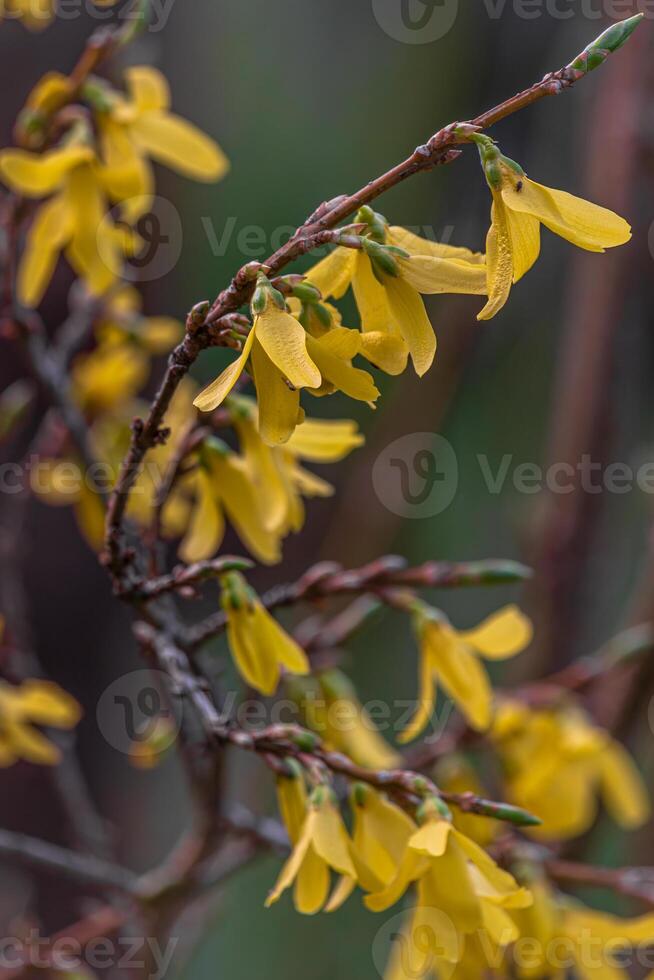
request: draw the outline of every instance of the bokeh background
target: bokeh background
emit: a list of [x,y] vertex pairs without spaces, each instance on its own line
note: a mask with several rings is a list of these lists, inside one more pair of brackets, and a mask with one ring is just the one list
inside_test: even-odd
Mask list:
[[[654,25],[650,16],[622,54],[564,96],[545,100],[494,128],[502,149],[537,180],[585,196],[622,213],[635,227],[632,243],[604,256],[588,255],[544,231],[542,257],[494,322],[478,324],[476,298],[448,297],[427,300],[440,343],[437,362],[426,378],[380,379],[383,395],[376,412],[354,406],[367,446],[327,474],[338,489],[333,500],[310,503],[304,532],[286,544],[283,568],[256,572],[256,587],[294,578],[309,564],[324,557],[354,565],[393,551],[411,560],[513,558],[535,564],[531,586],[438,595],[437,600],[457,624],[468,626],[505,601],[523,601],[539,628],[534,646],[502,676],[507,682],[538,676],[602,645],[623,626],[654,615],[654,582],[649,574],[653,479],[648,492],[519,492],[511,478],[520,464],[617,463],[636,469],[654,460],[654,398],[652,172],[654,161],[653,73]],[[444,123],[471,117],[564,64],[611,21],[650,5],[597,0],[532,3],[450,0],[405,3],[412,18],[428,18],[423,32],[403,26],[400,1],[172,0],[164,29],[145,33],[122,58],[127,62],[157,65],[171,81],[175,109],[216,137],[232,161],[232,172],[214,188],[159,171],[159,192],[183,216],[180,260],[166,276],[144,284],[146,311],[182,316],[194,302],[213,297],[242,262],[269,254],[276,236],[298,223],[323,200],[354,189],[403,158]],[[21,614],[43,666],[86,706],[78,746],[96,805],[106,820],[121,860],[141,871],[160,861],[190,819],[174,757],[153,773],[136,772],[99,729],[95,707],[108,684],[140,666],[127,614],[111,596],[106,576],[78,535],[71,512],[0,499],[3,556],[18,543],[23,590],[2,576],[2,608]],[[372,951],[381,922],[353,900],[335,916],[300,919],[285,901],[265,912],[262,901],[278,863],[264,858],[235,879],[207,910],[204,934],[182,974],[187,978],[375,977]],[[473,147],[452,165],[413,179],[377,202],[386,217],[433,238],[483,249],[489,216],[490,197]],[[439,433],[451,443],[458,463],[458,488],[451,505],[438,515],[404,519],[388,510],[371,477],[375,460],[393,440],[414,433]],[[35,36],[16,23],[0,24],[0,59],[4,81],[0,112],[3,146],[10,142],[12,122],[34,82],[48,69],[70,70],[96,20],[82,12]],[[416,653],[406,622],[386,616],[353,643],[346,659],[362,700],[415,697]],[[0,823],[65,844],[71,839],[64,816],[58,812],[52,774],[21,765],[0,774]],[[28,908],[50,932],[74,919],[78,901],[65,881],[3,869],[0,904],[3,929]],[[644,864],[654,861],[650,829],[626,839],[601,822],[584,846],[599,861]],[[231,797],[265,808],[271,805],[269,776],[255,760],[230,758]],[[645,685],[623,732],[651,782],[654,756],[646,709],[651,692]],[[49,329],[65,317],[70,280],[62,268],[43,308]],[[353,416],[353,404],[338,396],[308,405],[315,415]],[[228,358],[216,351],[202,356],[195,376],[207,381]],[[8,383],[22,370],[9,344],[2,342],[1,376]],[[492,473],[509,466],[501,492],[489,492],[480,455]],[[19,445],[0,446],[5,459],[21,457]],[[210,599],[191,608],[197,617],[210,608]]]

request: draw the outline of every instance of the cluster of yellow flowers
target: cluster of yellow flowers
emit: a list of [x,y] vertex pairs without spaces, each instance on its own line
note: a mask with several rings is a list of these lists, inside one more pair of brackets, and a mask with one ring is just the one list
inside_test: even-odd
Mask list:
[[[0,0],[0,19],[19,19],[31,30],[39,31],[45,29],[55,17],[57,10],[57,0]],[[110,7],[116,4],[118,0],[92,0],[97,7]]]
[[[486,254],[424,239],[401,227],[389,225],[385,217],[366,206],[357,213],[356,224],[366,226],[362,234],[348,238],[308,272],[306,280],[289,302],[261,271],[251,306],[253,324],[238,359],[198,396],[195,403],[202,411],[214,411],[228,395],[244,370],[249,369],[257,391],[261,437],[271,445],[286,443],[301,420],[300,389],[319,396],[339,390],[354,399],[374,404],[379,394],[371,374],[351,364],[357,354],[387,374],[396,375],[405,370],[409,357],[420,377],[431,367],[438,345],[421,296],[447,293],[480,295],[488,297],[478,319],[490,319],[505,305],[511,288],[534,264],[539,256],[541,224],[584,249],[600,252],[629,240],[630,225],[612,212],[563,192],[547,188],[530,180],[520,166],[502,155],[490,138],[475,135],[493,200]],[[351,286],[360,316],[360,330],[344,327],[338,310],[326,300],[341,298]]]

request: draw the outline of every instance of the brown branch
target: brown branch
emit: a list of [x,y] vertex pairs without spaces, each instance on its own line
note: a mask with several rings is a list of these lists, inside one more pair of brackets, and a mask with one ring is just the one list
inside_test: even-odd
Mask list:
[[654,869],[638,867],[615,868],[603,868],[556,859],[546,860],[544,865],[549,877],[558,882],[608,889],[623,896],[636,899],[654,909]]

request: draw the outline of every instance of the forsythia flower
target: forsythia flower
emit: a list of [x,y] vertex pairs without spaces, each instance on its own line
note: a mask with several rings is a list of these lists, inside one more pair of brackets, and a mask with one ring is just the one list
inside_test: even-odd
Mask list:
[[421,825],[409,838],[400,863],[392,880],[381,890],[368,895],[364,900],[366,906],[373,911],[383,911],[397,902],[411,883],[417,882],[417,904],[413,914],[413,935],[421,925],[428,941],[423,953],[433,962],[433,956],[453,964],[460,959],[461,937],[477,933],[490,918],[510,921],[504,910],[526,907],[531,903],[531,896],[508,872],[501,870],[486,852],[454,827],[446,807],[439,800],[427,800],[421,809]]
[[258,428],[256,403],[245,397],[230,396],[226,406],[239,439],[241,451],[256,489],[262,522],[265,528],[281,537],[301,529],[305,516],[302,497],[326,497],[333,493],[332,486],[299,465],[301,460],[322,463],[338,462],[365,441],[353,421],[346,420],[340,421],[304,420],[284,446],[271,447],[262,440]]
[[56,4],[55,0],[0,0],[0,18],[5,17],[13,19],[20,18],[30,30],[42,30],[50,24],[55,14]]
[[572,969],[582,980],[626,980],[628,973],[621,968],[620,957],[625,951],[636,946],[650,947],[654,938],[654,915],[650,913],[633,919],[626,919],[593,910],[565,896],[556,894],[543,878],[538,877],[528,885],[533,897],[533,906],[511,913],[525,944],[524,953],[519,940],[516,946],[514,971],[503,975],[516,977],[520,980],[540,980],[544,977],[566,975]]
[[105,510],[101,498],[87,480],[87,476],[83,462],[75,457],[61,460],[51,459],[41,459],[37,466],[33,467],[30,474],[30,487],[39,499],[51,506],[59,507],[72,506],[78,526],[83,536],[94,551],[98,551],[103,547],[105,524]]
[[486,672],[479,659],[500,660],[515,656],[531,642],[532,628],[528,619],[514,606],[509,606],[494,614],[472,630],[457,631],[442,614],[419,601],[414,608],[413,622],[420,646],[420,705],[408,727],[399,737],[400,742],[406,742],[416,737],[425,727],[434,708],[437,681],[441,684],[445,692],[457,705],[473,728],[480,730],[488,728],[492,719],[492,691]]
[[600,794],[609,812],[622,827],[629,829],[642,825],[648,818],[650,811],[647,791],[635,766],[626,750],[605,731],[595,727],[583,710],[571,707],[532,710],[523,703],[509,701],[499,704],[491,734],[504,768],[508,796],[514,803],[529,809],[541,818],[543,824],[529,832],[545,838],[567,838],[578,835],[590,827],[597,813],[597,798]]
[[297,319],[288,312],[283,295],[271,285],[264,275],[260,275],[252,303],[253,325],[244,343],[240,356],[196,398],[195,404],[201,411],[212,411],[220,405],[232,389],[249,361],[257,393],[259,432],[263,441],[272,446],[286,443],[302,420],[300,404],[300,388],[322,393],[326,382],[330,391],[339,389],[350,397],[367,402],[374,402],[379,394],[369,374],[352,366],[351,359],[359,352],[359,335],[357,331],[337,326],[320,337],[311,336]]
[[[29,680],[16,687],[0,681],[0,767],[8,767],[20,759],[43,765],[56,765],[60,760],[60,750],[32,726],[41,725],[71,730],[81,718],[81,710],[77,702],[57,685],[47,681]],[[0,617],[0,637],[4,623]]]
[[228,161],[219,146],[192,124],[170,112],[170,91],[165,77],[154,68],[139,66],[125,71],[128,99],[110,90],[107,96],[105,110],[96,112],[108,187],[113,198],[125,202],[125,216],[132,220],[149,210],[154,186],[154,178],[149,157],[197,180],[216,181],[223,177],[229,168]]
[[357,764],[373,770],[391,769],[399,765],[401,758],[384,740],[364,707],[360,703],[353,685],[342,671],[333,669],[321,672],[311,681],[297,683],[297,690],[291,689],[291,695],[300,703],[307,726],[318,735],[326,745],[347,755]]
[[29,307],[38,305],[52,276],[59,253],[64,250],[71,265],[93,294],[100,295],[113,285],[124,255],[131,247],[124,233],[119,231],[106,216],[107,204],[94,151],[86,141],[85,134],[74,135],[66,144],[39,155],[19,149],[6,149],[0,152],[0,175],[12,189],[29,198],[51,197],[39,210],[31,225],[18,274],[17,290],[19,301]]
[[[448,793],[462,794],[471,792],[478,796],[486,795],[475,770],[462,755],[449,754],[438,762],[435,771],[436,782],[440,789]],[[456,828],[482,846],[488,846],[498,834],[501,823],[491,818],[457,809],[453,812],[453,823]]]
[[294,674],[305,674],[309,672],[309,662],[302,648],[289,636],[264,607],[256,594],[238,572],[232,572],[221,576],[222,602],[227,618],[227,636],[228,644],[238,670],[249,685],[266,696],[275,693],[280,678],[282,667]]
[[[307,273],[307,278],[318,288],[325,299],[342,297],[351,284],[360,315],[363,334],[373,337],[364,355],[390,374],[400,374],[406,365],[407,353],[411,356],[416,371],[421,377],[432,364],[436,350],[436,338],[420,294],[459,293],[481,295],[486,294],[486,271],[483,257],[468,250],[425,240],[402,228],[387,225],[386,219],[366,207],[359,212],[356,222],[369,224],[368,237],[361,238],[363,249],[356,250],[340,246]],[[402,342],[390,351],[379,340],[390,335]]]
[[120,344],[104,342],[88,354],[80,355],[74,362],[71,372],[71,389],[73,397],[85,414],[92,417],[117,408],[133,398],[144,385],[149,373],[149,359],[145,353],[125,343]]
[[506,304],[511,288],[535,263],[540,253],[540,224],[581,248],[597,252],[626,243],[631,238],[631,228],[625,220],[611,211],[562,191],[549,188],[530,180],[519,165],[504,156],[488,137],[473,136],[478,145],[487,181],[492,194],[491,227],[488,234],[486,266],[488,277],[488,303],[479,315],[478,319],[490,319]]
[[294,884],[294,901],[296,910],[304,914],[314,914],[322,909],[332,911],[339,907],[349,894],[349,890],[338,885],[328,902],[331,868],[348,881],[356,881],[356,873],[351,854],[351,843],[332,791],[326,786],[317,787],[306,802],[303,780],[299,776],[293,779],[280,778],[278,785],[281,812],[286,824],[293,849],[265,903],[268,908],[277,901],[285,890]]

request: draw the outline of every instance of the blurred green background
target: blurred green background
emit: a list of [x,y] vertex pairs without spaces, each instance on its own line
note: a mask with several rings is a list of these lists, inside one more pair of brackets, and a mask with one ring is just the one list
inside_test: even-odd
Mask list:
[[[335,500],[310,503],[305,531],[286,545],[284,566],[256,573],[257,587],[297,576],[310,563],[325,557],[355,565],[392,551],[411,560],[513,558],[535,563],[536,579],[528,589],[473,590],[434,597],[458,626],[469,626],[505,601],[524,601],[540,630],[535,645],[503,677],[534,677],[596,647],[649,607],[648,539],[653,497],[636,488],[627,493],[520,494],[510,478],[518,464],[579,461],[585,453],[604,466],[616,462],[636,468],[652,458],[654,366],[651,238],[654,129],[651,106],[654,27],[650,18],[624,53],[569,93],[542,102],[494,128],[502,149],[537,180],[620,210],[635,228],[631,244],[606,256],[580,255],[568,244],[544,231],[542,257],[492,323],[477,324],[478,299],[445,297],[427,301],[440,342],[436,365],[425,378],[380,379],[383,395],[376,412],[335,397],[305,404],[314,414],[357,418],[367,435],[367,447],[327,474],[337,487]],[[129,51],[128,61],[159,66],[171,81],[175,109],[217,138],[233,163],[230,175],[214,188],[159,172],[159,193],[177,206],[183,222],[182,257],[172,273],[145,286],[147,311],[182,316],[195,301],[213,297],[243,262],[273,250],[243,251],[253,227],[268,241],[303,220],[321,201],[356,188],[402,159],[443,124],[471,117],[571,60],[607,23],[614,4],[485,2],[433,3],[433,17],[453,16],[452,28],[431,43],[406,43],[381,26],[400,23],[391,3],[289,0],[176,0],[164,30],[145,34]],[[114,824],[122,859],[143,870],[162,857],[189,818],[173,760],[156,773],[137,773],[98,734],[93,707],[107,683],[138,664],[126,614],[112,601],[104,577],[82,544],[69,545],[72,517],[34,505],[25,534],[25,561],[39,649],[48,668],[87,705],[81,748],[99,804]],[[269,858],[238,876],[208,913],[203,937],[183,975],[190,978],[375,977],[374,938],[386,920],[366,914],[356,898],[334,916],[300,919],[285,900],[266,912],[262,903],[279,863]],[[377,202],[388,219],[432,237],[483,250],[491,200],[473,147],[453,164],[409,181]],[[392,440],[416,432],[439,432],[454,446],[459,468],[458,492],[446,511],[428,519],[399,519],[379,499],[371,478],[374,461]],[[62,22],[35,39],[15,23],[0,26],[0,56],[11,70],[2,105],[4,136],[32,83],[48,68],[69,70],[93,20]],[[415,697],[416,654],[407,624],[389,615],[353,643],[348,662],[362,700]],[[46,790],[16,771],[7,785],[26,804],[13,800],[6,821],[43,833]],[[234,798],[271,805],[269,775],[260,764],[233,757],[231,783]],[[615,829],[600,827],[591,847],[605,860],[646,862],[654,857],[649,833],[617,846]],[[42,913],[54,929],[66,923],[59,882],[44,882],[40,897]],[[651,733],[644,720],[627,734],[651,777]],[[495,472],[509,455],[509,477],[500,493],[489,493],[478,456]],[[195,376],[207,381],[231,355],[203,354]],[[46,313],[54,327],[65,301],[64,285]],[[426,10],[422,0],[411,0],[413,17]],[[640,9],[627,1],[618,16]]]

